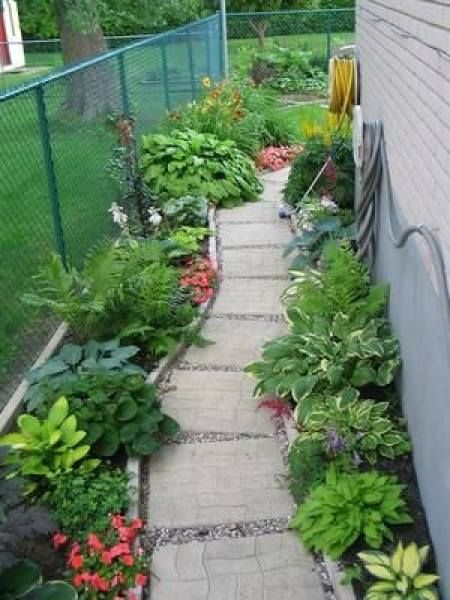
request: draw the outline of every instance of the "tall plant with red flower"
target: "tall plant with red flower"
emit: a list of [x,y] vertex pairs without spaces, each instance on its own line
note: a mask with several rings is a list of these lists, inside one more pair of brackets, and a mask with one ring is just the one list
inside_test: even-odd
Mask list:
[[[143,525],[141,519],[126,520],[122,515],[113,515],[111,519],[111,529],[102,536],[91,533],[84,542],[72,541],[67,554],[67,565],[70,569],[72,584],[76,587],[80,600],[135,600],[134,588],[147,585],[148,579],[148,565],[143,552],[136,540]],[[64,534],[58,533],[53,538],[53,543],[56,548],[69,544],[69,539]]]
[[189,260],[186,267],[183,272],[180,282],[182,286],[190,289],[192,293],[192,298],[194,303],[199,305],[203,304],[212,298],[217,280],[217,272],[210,260],[206,258]]

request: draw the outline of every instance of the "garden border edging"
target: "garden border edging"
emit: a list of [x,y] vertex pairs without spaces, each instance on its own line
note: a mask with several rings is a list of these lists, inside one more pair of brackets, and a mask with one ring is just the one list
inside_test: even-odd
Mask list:
[[[141,482],[142,460],[134,457],[127,460],[126,471],[129,477],[130,503],[127,513],[130,518],[138,518],[140,514]],[[146,378],[145,383],[156,385],[161,382],[184,351],[187,346],[186,342],[180,342],[174,350],[159,362],[157,368],[150,372]],[[216,224],[216,207],[210,207],[208,211],[208,227],[210,232],[208,242],[208,255],[215,269],[217,269],[218,263],[217,255]],[[200,306],[200,313],[191,325],[194,327],[200,327],[206,319],[210,308],[215,298],[215,296]],[[140,600],[142,600],[144,593],[144,588],[140,587],[132,590]]]
[[[336,600],[357,600],[352,587],[353,586],[343,586],[340,582],[342,572],[337,562],[324,555],[324,563],[327,570],[330,581],[332,584]],[[297,434],[292,417],[283,416],[283,420],[289,444],[293,442],[297,436]]]

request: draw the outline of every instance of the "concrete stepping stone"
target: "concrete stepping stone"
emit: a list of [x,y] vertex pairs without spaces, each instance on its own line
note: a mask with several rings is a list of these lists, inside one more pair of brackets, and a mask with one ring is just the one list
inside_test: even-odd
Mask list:
[[245,521],[290,517],[294,510],[293,501],[286,486],[282,487],[280,479],[286,471],[282,463],[278,439],[243,439],[230,441],[167,445],[150,460],[149,482],[150,494],[148,522],[157,527],[185,527],[210,526]]
[[264,173],[261,177],[261,179],[264,185],[268,183],[278,183],[284,186],[288,180],[291,167],[290,166],[283,169],[276,171]]
[[202,336],[215,343],[202,348],[193,346],[189,348],[184,357],[184,362],[194,365],[208,365],[212,367],[233,367],[242,368],[259,357],[261,348],[266,341],[286,334],[287,330],[286,324],[282,322],[248,321],[233,319],[225,319],[209,318],[202,330]]
[[174,371],[170,383],[175,389],[168,391],[163,398],[163,405],[164,411],[177,420],[184,431],[205,432],[245,433],[274,434],[275,427],[267,410],[257,410],[258,401],[252,398],[254,383],[247,374],[232,372],[182,371]]
[[151,584],[151,600],[173,600],[177,598],[184,600],[323,600],[324,596],[312,557],[303,550],[295,533],[288,532],[280,534],[271,534],[248,538],[224,539],[208,542],[195,541],[184,545],[169,545],[158,549],[153,556],[152,571],[155,575]]
[[240,249],[229,248],[224,250],[222,254],[222,274],[225,279],[229,277],[259,276],[272,277],[284,277],[288,278],[289,259],[283,258],[282,253],[282,248],[264,248],[254,249],[250,248]]
[[278,211],[275,203],[262,201],[257,203],[249,203],[242,207],[226,210],[219,210],[217,216],[219,224],[226,223],[251,221],[252,222],[276,222],[278,219]]
[[268,246],[275,244],[283,246],[289,242],[291,234],[285,221],[279,220],[278,222],[268,223],[234,224],[223,224],[220,228],[220,232],[221,244],[223,248],[238,246],[244,247],[257,245]]
[[282,315],[282,307],[280,301],[280,297],[287,286],[287,282],[278,280],[240,279],[224,279],[221,284],[220,288],[220,292],[215,302],[212,314],[266,315]]

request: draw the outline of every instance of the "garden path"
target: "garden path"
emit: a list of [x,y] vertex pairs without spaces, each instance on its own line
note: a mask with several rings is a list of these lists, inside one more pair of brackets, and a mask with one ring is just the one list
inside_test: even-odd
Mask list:
[[163,401],[164,410],[179,420],[183,431],[180,442],[168,445],[151,460],[149,472],[149,519],[156,544],[152,566],[151,600],[323,600],[324,596],[312,557],[301,546],[296,535],[286,529],[294,506],[284,480],[285,468],[282,451],[286,439],[264,410],[256,410],[252,394],[253,383],[242,370],[246,363],[257,357],[263,342],[286,332],[280,313],[279,296],[286,283],[287,266],[281,256],[281,250],[289,235],[287,224],[277,219],[277,207],[287,172],[264,175],[264,190],[261,202],[218,213],[218,230],[222,279],[219,293],[203,331],[203,336],[216,343],[203,348],[190,348],[172,373]]

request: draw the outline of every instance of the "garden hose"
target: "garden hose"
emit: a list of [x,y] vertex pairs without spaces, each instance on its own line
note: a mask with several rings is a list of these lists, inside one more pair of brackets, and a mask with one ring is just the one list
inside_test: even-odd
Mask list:
[[385,182],[385,191],[387,199],[387,229],[389,238],[394,247],[398,249],[403,248],[412,235],[416,234],[422,238],[426,244],[430,253],[443,307],[447,320],[447,326],[450,325],[450,302],[447,272],[441,245],[438,239],[429,226],[422,224],[409,226],[401,230],[398,219],[395,213],[395,198],[391,180],[387,154],[382,125],[380,121],[364,123],[364,158],[361,170],[360,188],[356,204],[356,238],[359,255],[372,264],[375,258],[376,246],[376,231],[378,224],[378,214],[382,187],[383,175]]
[[347,115],[351,119],[353,107],[356,102],[357,80],[357,62],[355,58],[335,57],[330,60],[330,100],[329,111],[334,114],[339,115],[338,130],[342,125]]

